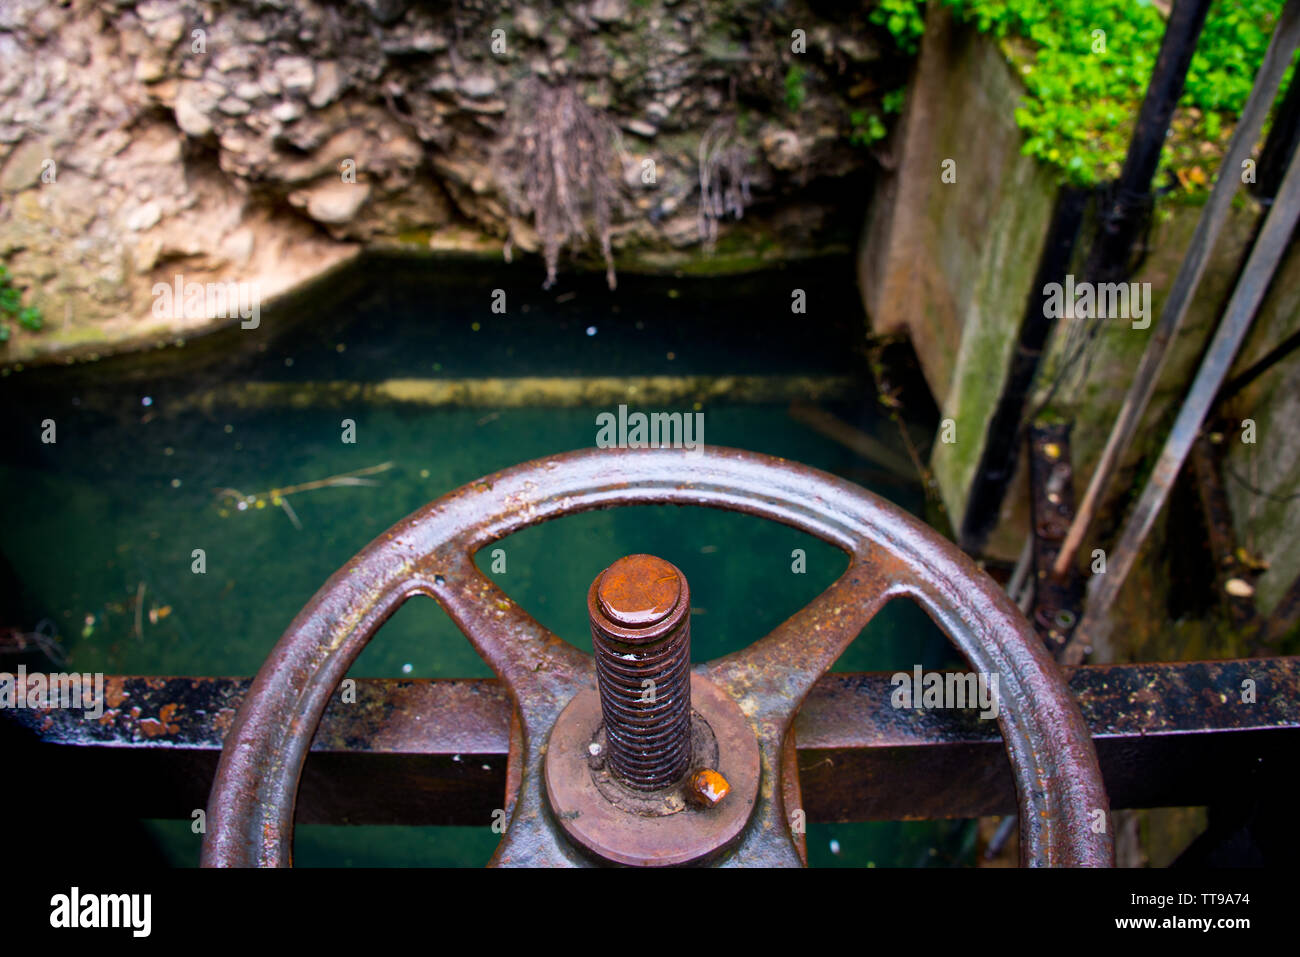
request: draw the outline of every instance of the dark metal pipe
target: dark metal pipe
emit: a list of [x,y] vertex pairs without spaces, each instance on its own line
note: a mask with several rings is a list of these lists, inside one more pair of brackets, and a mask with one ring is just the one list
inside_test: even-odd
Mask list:
[[1293,76],[1286,93],[1275,113],[1274,121],[1268,137],[1260,153],[1253,193],[1262,203],[1269,204],[1276,195],[1286,169],[1300,142],[1300,84]]
[[1150,202],[1150,185],[1155,174],[1173,114],[1183,91],[1186,77],[1210,4],[1210,0],[1177,0],[1168,19],[1159,52],[1118,180],[1113,184],[1101,215],[1101,223],[1085,272],[1089,281],[1112,281],[1126,276],[1134,242],[1145,220]]

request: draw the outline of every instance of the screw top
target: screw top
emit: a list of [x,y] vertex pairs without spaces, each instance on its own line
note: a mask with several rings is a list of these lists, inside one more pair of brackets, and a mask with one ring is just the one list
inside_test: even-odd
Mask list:
[[600,577],[596,589],[600,610],[614,625],[632,629],[648,628],[665,621],[677,606],[682,594],[682,581],[677,569],[666,561],[647,554],[636,554],[619,559],[605,570]]

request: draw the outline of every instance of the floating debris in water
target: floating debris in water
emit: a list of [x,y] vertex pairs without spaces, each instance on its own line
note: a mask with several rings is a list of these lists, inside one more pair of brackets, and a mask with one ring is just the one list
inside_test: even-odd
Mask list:
[[413,665],[410,663],[404,663],[401,669],[404,674],[408,674],[412,673],[413,669]]
[[94,632],[94,627],[96,623],[96,616],[92,614],[88,614],[84,616],[83,628],[81,634],[82,639],[89,638]]
[[151,406],[153,403],[153,398],[149,396],[145,396],[141,398],[141,405],[147,407]]
[[586,335],[590,337],[597,335],[597,327],[593,325],[586,328]]
[[228,502],[233,500],[237,510],[246,511],[250,505],[257,509],[265,509],[268,503],[282,509],[296,528],[301,529],[302,525],[287,499],[290,495],[322,488],[344,486],[372,486],[379,483],[364,477],[393,468],[392,461],[322,479],[281,488],[275,488],[263,493],[247,495],[235,488],[218,488],[214,490],[219,500]]
[[837,855],[841,853],[841,846],[837,839],[831,839],[829,843],[829,848],[832,854]]
[[182,481],[178,478],[173,478],[170,483],[172,488],[177,488],[181,487]]

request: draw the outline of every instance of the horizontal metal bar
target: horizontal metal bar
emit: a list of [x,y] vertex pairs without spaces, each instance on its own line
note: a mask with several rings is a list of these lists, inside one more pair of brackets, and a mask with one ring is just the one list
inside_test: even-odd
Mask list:
[[[1113,807],[1195,806],[1238,796],[1261,762],[1284,761],[1300,744],[1300,657],[1082,667],[1068,670],[1069,682],[1093,736]],[[486,825],[503,802],[511,704],[503,687],[495,680],[358,680],[353,702],[338,694],[326,711],[305,768],[298,808],[301,823]],[[1015,813],[1010,770],[995,721],[981,720],[975,710],[894,708],[891,673],[826,674],[811,692],[794,724],[804,808],[810,820],[897,820]],[[14,709],[0,715],[42,741],[47,761],[73,780],[112,780],[111,799],[137,817],[185,817],[204,806],[225,731],[250,684],[249,679],[113,677],[106,678],[104,712],[97,720],[72,709]]]

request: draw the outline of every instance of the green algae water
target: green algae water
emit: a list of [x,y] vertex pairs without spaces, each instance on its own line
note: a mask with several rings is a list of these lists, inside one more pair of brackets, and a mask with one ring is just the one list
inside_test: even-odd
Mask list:
[[[333,572],[387,527],[433,499],[490,472],[534,458],[595,444],[597,415],[625,402],[632,410],[702,412],[705,442],[781,456],[851,478],[917,515],[925,511],[917,480],[882,469],[792,418],[784,393],[731,399],[720,383],[745,377],[769,382],[839,383],[839,398],[821,404],[903,455],[898,429],[877,411],[861,348],[862,322],[849,264],[838,260],[758,275],[717,279],[624,279],[613,294],[595,278],[579,277],[543,293],[524,268],[393,260],[373,260],[302,303],[265,311],[258,330],[233,329],[142,357],[12,374],[1,381],[0,550],[6,565],[4,624],[31,630],[43,619],[53,623],[71,670],[128,674],[245,676],[255,673],[291,619]],[[584,596],[595,574],[619,557],[638,551],[660,555],[683,568],[693,596],[692,657],[705,661],[754,642],[821,592],[848,564],[839,550],[774,522],[706,509],[663,506],[620,509],[566,517],[513,535],[478,555],[482,570],[549,629],[590,652]],[[298,866],[482,865],[498,841],[486,819],[482,827],[298,827],[294,855]],[[971,822],[809,824],[810,862],[817,866],[917,866],[971,862]],[[386,623],[349,672],[354,677],[489,677],[492,673],[432,600],[414,599]],[[954,667],[961,661],[919,608],[895,601],[876,618],[835,666],[842,671]],[[556,381],[702,377],[713,383],[708,400],[648,404],[607,391],[596,405],[571,397],[544,407],[510,400],[510,384],[523,376]],[[487,381],[489,401],[374,402],[361,387],[396,379],[440,397],[439,385]],[[187,821],[150,821],[147,831],[174,865],[196,865],[200,843]],[[327,485],[276,498],[269,492],[382,465],[361,484]],[[790,315],[791,288],[808,290],[808,315]],[[506,315],[490,310],[495,288],[507,292]],[[796,549],[805,550],[806,573],[793,571]],[[56,441],[41,441],[45,421],[55,422]]]

